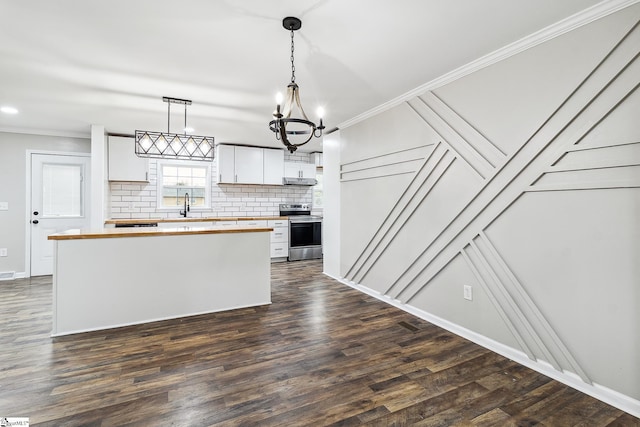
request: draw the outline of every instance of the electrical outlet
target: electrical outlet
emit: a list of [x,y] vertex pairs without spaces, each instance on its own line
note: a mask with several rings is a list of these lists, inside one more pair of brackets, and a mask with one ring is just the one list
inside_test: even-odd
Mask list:
[[0,202],[0,211],[5,211],[9,210],[9,207],[8,202]]
[[7,257],[8,255],[8,253],[7,248],[0,248],[0,257]]
[[468,300],[472,300],[473,299],[472,290],[472,286],[468,285],[464,285],[463,289],[463,293],[464,299]]

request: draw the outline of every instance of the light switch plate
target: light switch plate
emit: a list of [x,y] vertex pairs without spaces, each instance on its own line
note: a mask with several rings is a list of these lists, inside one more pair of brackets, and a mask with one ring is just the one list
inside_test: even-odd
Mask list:
[[9,208],[8,202],[0,202],[0,211],[7,211]]
[[472,286],[468,285],[464,285],[463,293],[464,299],[468,300],[472,300],[473,299],[472,292]]
[[8,255],[8,253],[7,248],[0,248],[0,257],[7,257]]

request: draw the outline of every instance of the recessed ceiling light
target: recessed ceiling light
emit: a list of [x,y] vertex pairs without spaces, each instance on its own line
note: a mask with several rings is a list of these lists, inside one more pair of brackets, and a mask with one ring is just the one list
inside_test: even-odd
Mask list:
[[194,132],[194,128],[190,127],[186,127],[182,130],[187,133],[191,133]]
[[8,114],[17,114],[18,112],[18,110],[16,108],[8,106],[2,106],[4,107],[0,107],[0,111],[3,113]]

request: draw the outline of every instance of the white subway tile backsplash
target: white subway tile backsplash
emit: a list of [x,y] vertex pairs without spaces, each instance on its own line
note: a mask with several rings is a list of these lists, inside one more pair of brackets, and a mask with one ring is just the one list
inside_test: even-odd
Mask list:
[[[211,208],[192,210],[189,215],[193,217],[224,216],[257,216],[278,215],[279,203],[312,203],[313,197],[313,188],[275,185],[264,186],[258,185],[234,185],[224,184],[220,185],[216,184],[217,171],[214,163],[211,173],[212,180],[210,196]],[[157,209],[157,163],[156,159],[150,159],[149,183],[109,183],[110,193],[111,218],[179,218],[178,212],[183,206],[176,206],[175,210]],[[297,153],[293,154],[285,153],[285,161],[291,161],[309,163],[309,157],[308,153]]]

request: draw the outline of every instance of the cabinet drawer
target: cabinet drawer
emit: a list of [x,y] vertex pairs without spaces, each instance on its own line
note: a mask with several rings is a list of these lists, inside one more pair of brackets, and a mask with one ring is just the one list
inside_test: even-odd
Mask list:
[[271,247],[270,254],[271,258],[286,257],[288,257],[288,242],[283,242],[279,243],[271,243]]
[[234,226],[238,225],[236,221],[215,221],[214,220],[213,225],[218,226],[227,227]]
[[288,242],[288,227],[274,227],[274,229],[271,233],[271,243],[275,243]]
[[289,223],[289,221],[287,220],[270,220],[269,219],[268,224],[270,227],[288,227]]
[[237,225],[246,226],[255,226],[264,227],[268,226],[268,221],[266,220],[239,220]]

